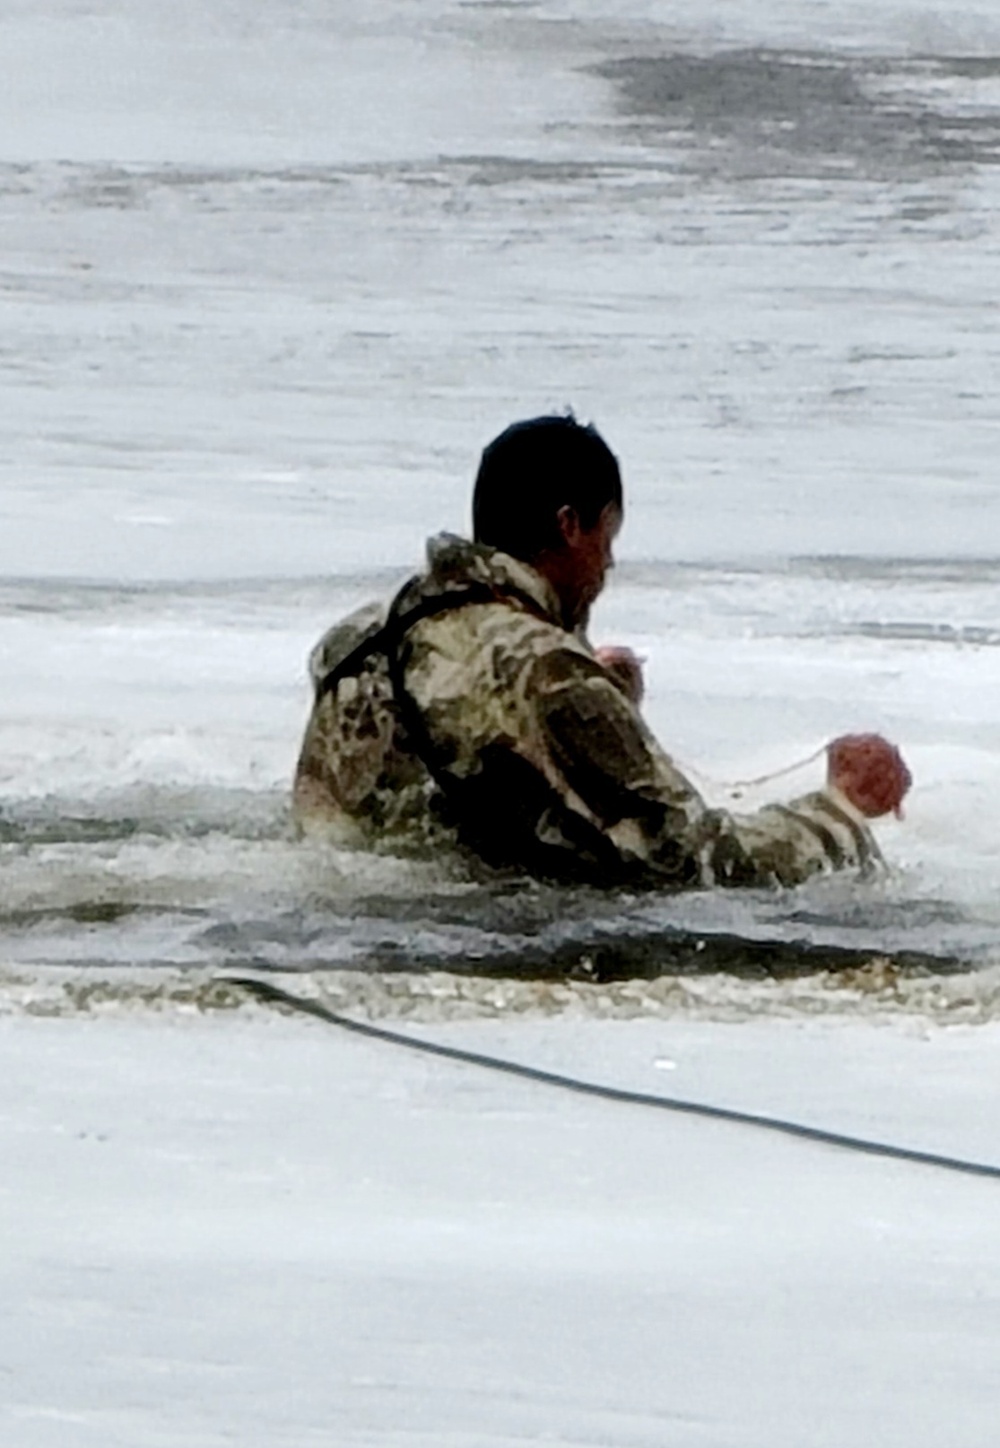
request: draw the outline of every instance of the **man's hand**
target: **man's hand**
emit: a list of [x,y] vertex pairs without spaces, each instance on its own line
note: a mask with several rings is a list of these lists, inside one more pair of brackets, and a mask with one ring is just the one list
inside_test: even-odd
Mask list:
[[641,659],[630,649],[623,646],[606,646],[595,649],[594,653],[597,660],[612,677],[614,681],[630,701],[637,706],[642,702],[644,691],[644,683]]
[[867,818],[876,818],[893,811],[902,818],[901,802],[912,784],[912,777],[898,749],[878,734],[841,735],[827,746],[828,762],[827,783],[836,788]]

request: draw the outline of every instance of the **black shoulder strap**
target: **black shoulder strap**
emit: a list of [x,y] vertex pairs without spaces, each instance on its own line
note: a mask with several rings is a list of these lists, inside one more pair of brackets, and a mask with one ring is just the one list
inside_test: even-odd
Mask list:
[[[417,579],[410,579],[393,599],[385,624],[358,645],[320,681],[317,699],[334,690],[342,679],[357,673],[368,659],[380,653],[385,659],[395,707],[410,749],[422,761],[438,791],[437,810],[456,830],[460,841],[485,863],[501,868],[516,868],[544,879],[606,885],[635,881],[635,871],[626,871],[616,849],[600,830],[569,808],[535,767],[506,747],[492,746],[481,759],[481,768],[468,778],[458,778],[449,768],[429,730],[423,711],[406,684],[405,638],[409,630],[421,621],[472,604],[505,604],[548,623],[553,621],[542,605],[528,593],[506,587],[501,590],[477,582],[422,600],[406,610],[401,606]],[[548,843],[539,837],[538,823],[548,815],[558,838]]]
[[[405,637],[418,622],[471,604],[505,604],[550,623],[551,619],[542,606],[527,593],[507,588],[500,591],[485,583],[475,583],[425,599],[406,610],[400,606],[416,580],[411,580],[396,594],[384,625],[355,648],[323,678],[316,695],[320,698],[337,687],[341,679],[356,673],[372,655],[384,655],[397,716],[413,753],[422,761],[439,793],[437,809],[456,829],[460,840],[485,862],[503,867],[518,866],[542,877],[610,880],[614,861],[604,861],[602,870],[584,869],[567,848],[560,850],[558,872],[543,848],[537,862],[532,855],[535,825],[546,810],[563,813],[561,802],[537,770],[507,750],[496,750],[490,768],[465,781],[453,775],[430,733],[424,714],[406,684]],[[496,799],[485,797],[499,787],[508,813],[513,809],[513,817],[504,829],[505,812],[496,810]],[[585,865],[593,852],[593,841],[588,841],[591,850],[581,850],[581,859]]]
[[419,576],[415,576],[406,582],[393,599],[385,623],[363,640],[322,677],[316,688],[316,701],[333,692],[344,678],[356,676],[369,658],[381,654],[391,661],[406,634],[419,622],[472,604],[501,604],[509,602],[522,611],[532,613],[541,619],[548,619],[542,606],[525,591],[505,588],[502,592],[485,583],[474,583],[423,599],[408,610],[402,611],[400,605],[407,594],[419,581]]

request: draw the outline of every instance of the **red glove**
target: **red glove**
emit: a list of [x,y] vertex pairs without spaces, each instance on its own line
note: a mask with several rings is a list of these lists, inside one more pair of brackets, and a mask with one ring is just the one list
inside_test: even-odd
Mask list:
[[827,746],[828,762],[828,784],[837,788],[865,817],[876,818],[892,811],[902,819],[902,802],[912,783],[912,776],[898,749],[877,733],[839,736]]

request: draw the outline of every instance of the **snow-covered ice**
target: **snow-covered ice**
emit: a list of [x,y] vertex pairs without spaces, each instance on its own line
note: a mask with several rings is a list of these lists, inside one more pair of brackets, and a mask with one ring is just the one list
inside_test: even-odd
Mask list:
[[[20,1448],[343,1445],[347,1448],[508,1448],[534,1442],[589,1448],[839,1448],[849,1442],[892,1448],[982,1448],[994,1438],[1000,1340],[1000,1272],[995,1183],[870,1159],[740,1129],[586,1100],[342,1036],[322,1025],[250,1012],[220,1017],[8,1018],[0,1021],[4,1066],[2,1231],[6,1248],[0,1322],[0,1398],[7,1442]],[[633,1088],[701,1098],[985,1159],[997,1159],[1000,1043],[996,1026],[927,1031],[913,1021],[861,1025],[841,1017],[834,1022],[516,1020],[437,1025],[433,1036]]]
[[[308,1448],[506,1448],[534,1441],[601,1448],[982,1448],[993,1441],[1000,1355],[995,1186],[705,1124],[641,1114],[385,1051],[255,1009],[216,1013],[204,975],[219,966],[355,967],[324,979],[348,1007],[555,1068],[998,1161],[996,820],[1000,811],[996,415],[1000,16],[985,0],[759,0],[396,1],[7,0],[0,51],[0,922],[0,1241],[0,1415],[12,1448]],[[594,620],[595,637],[631,643],[648,658],[650,722],[714,800],[734,802],[728,782],[783,767],[842,730],[878,727],[900,741],[917,776],[906,823],[881,831],[894,874],[877,886],[830,880],[798,893],[659,901],[484,892],[435,868],[293,846],[285,832],[287,787],[307,706],[305,653],[330,620],[414,568],[428,532],[463,528],[478,449],[511,418],[569,405],[598,423],[623,461],[629,502],[620,569]],[[850,954],[851,970],[777,983],[729,976],[571,987],[363,974],[366,965],[587,963],[597,937],[646,963],[679,932]],[[951,979],[900,969],[905,953],[975,965]],[[816,783],[815,763],[784,780],[789,791]]]

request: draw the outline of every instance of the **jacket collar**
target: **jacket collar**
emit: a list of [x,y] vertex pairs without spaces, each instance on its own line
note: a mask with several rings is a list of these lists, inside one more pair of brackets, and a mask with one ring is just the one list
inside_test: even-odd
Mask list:
[[552,586],[535,570],[525,563],[499,550],[445,532],[429,539],[427,547],[428,571],[422,590],[425,594],[449,590],[474,583],[491,587],[501,596],[506,592],[526,594],[537,603],[541,611],[558,627],[565,628],[560,602]]

